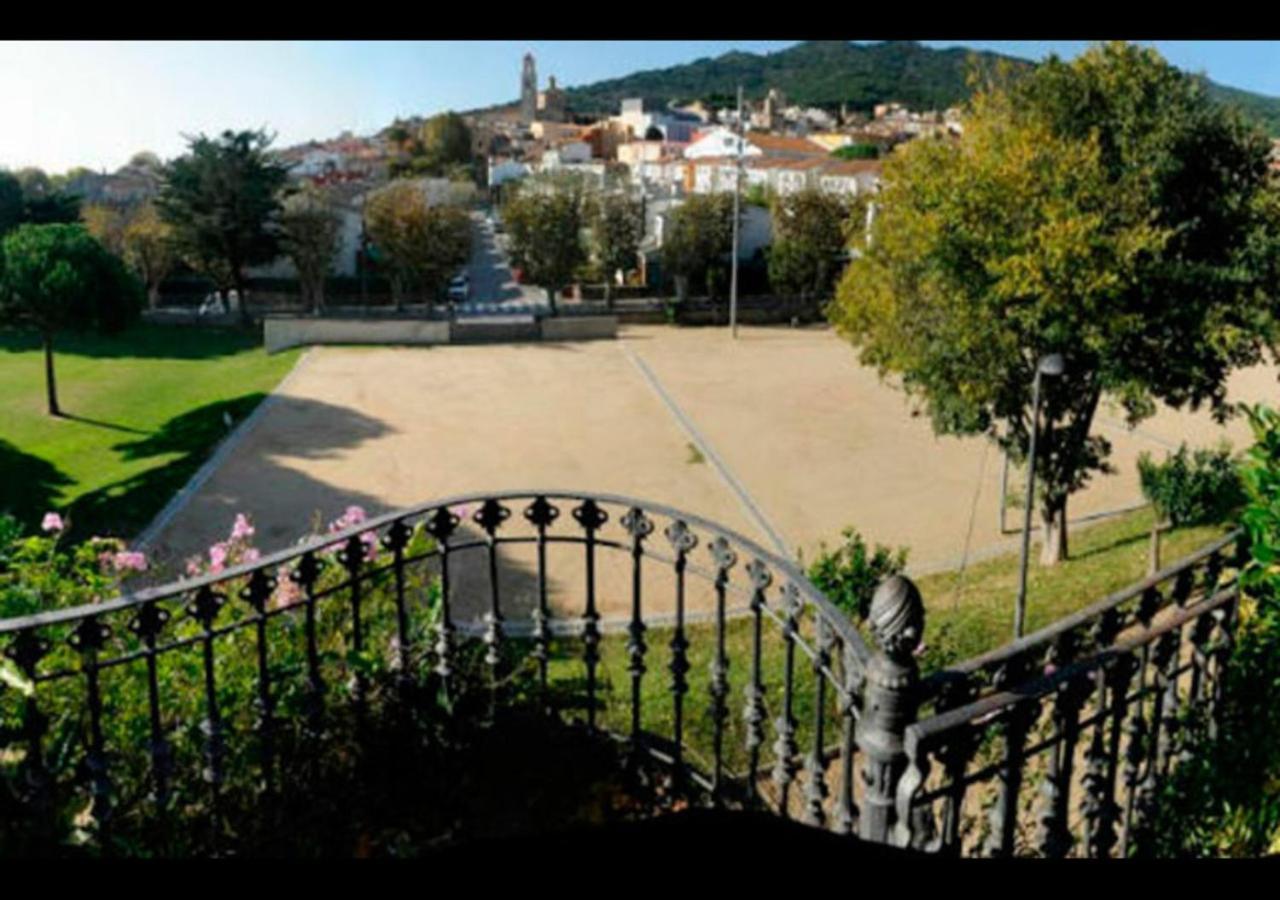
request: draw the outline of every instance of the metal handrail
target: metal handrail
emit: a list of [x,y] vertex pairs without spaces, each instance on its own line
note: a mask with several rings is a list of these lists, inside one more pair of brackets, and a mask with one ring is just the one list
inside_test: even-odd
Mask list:
[[747,537],[707,518],[662,504],[645,501],[624,495],[550,489],[465,493],[417,504],[373,517],[343,530],[315,538],[222,571],[123,594],[101,602],[0,620],[0,635],[95,617],[151,602],[169,598],[250,575],[257,570],[270,569],[310,553],[331,548],[367,531],[374,531],[398,521],[415,518],[435,510],[490,500],[500,501],[543,497],[549,500],[593,501],[642,510],[700,527],[732,541],[785,576],[834,629],[857,660],[864,664],[870,657],[870,651],[860,633],[843,613],[814,586],[795,564]]

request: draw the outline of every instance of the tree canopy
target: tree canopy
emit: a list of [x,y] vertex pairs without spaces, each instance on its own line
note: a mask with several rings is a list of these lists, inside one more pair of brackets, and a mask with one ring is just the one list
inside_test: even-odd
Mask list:
[[325,280],[332,268],[333,260],[341,244],[341,217],[331,198],[322,190],[312,189],[298,192],[285,200],[281,219],[283,230],[282,245],[296,267],[305,302],[318,314],[323,307],[323,293]]
[[523,181],[504,205],[503,216],[507,228],[513,265],[522,269],[527,280],[546,289],[553,314],[557,312],[555,293],[569,283],[589,257],[582,233],[587,225],[591,198],[585,183],[579,178],[567,176],[532,178]]
[[1044,408],[1036,461],[1047,564],[1066,554],[1066,499],[1107,465],[1110,443],[1090,430],[1103,396],[1119,404],[1131,425],[1154,412],[1157,399],[1176,406],[1210,404],[1218,415],[1226,415],[1226,377],[1233,368],[1257,362],[1274,340],[1280,201],[1267,179],[1268,140],[1236,114],[1211,102],[1199,81],[1176,71],[1151,50],[1113,43],[1093,48],[1069,64],[1053,59],[1027,76],[991,78],[974,96],[961,140],[917,140],[888,158],[869,250],[847,268],[830,315],[840,332],[860,348],[862,361],[901,377],[904,388],[930,416],[938,434],[991,434],[1016,458],[1025,459],[1031,427],[1032,381],[1040,355],[1056,351],[1065,357],[1066,373],[1043,381]]
[[440,297],[450,278],[469,258],[471,243],[471,221],[465,209],[450,203],[430,205],[421,184],[410,181],[395,181],[370,196],[365,214],[369,238],[388,264],[397,305],[402,304],[405,291],[417,286],[430,304]]
[[53,363],[53,339],[63,329],[94,329],[105,332],[120,330],[135,319],[140,308],[140,289],[118,258],[112,255],[80,225],[26,223],[7,235],[0,244],[3,252],[3,279],[0,283],[0,321],[39,330],[45,347],[49,414],[59,414]]
[[643,208],[640,200],[620,191],[611,191],[600,196],[591,208],[591,250],[604,274],[606,301],[611,300],[614,273],[620,270],[626,272],[636,267],[638,249],[644,233]]
[[279,255],[279,227],[280,197],[287,180],[288,168],[273,159],[268,151],[273,139],[262,131],[224,132],[215,139],[202,135],[190,139],[188,153],[170,162],[156,203],[161,219],[173,229],[174,239],[190,262],[210,275],[224,277],[238,290],[242,319],[249,320],[245,298],[245,268],[272,261]]
[[714,284],[723,281],[723,273],[731,263],[734,195],[726,192],[715,194],[695,194],[688,197],[673,212],[664,234],[661,255],[665,267],[674,275],[705,286],[708,294],[714,294]]
[[860,211],[865,205],[842,195],[811,187],[794,193],[776,196],[772,205],[773,243],[767,252],[769,279],[775,289],[799,296],[829,298],[844,264],[849,222],[860,224]]

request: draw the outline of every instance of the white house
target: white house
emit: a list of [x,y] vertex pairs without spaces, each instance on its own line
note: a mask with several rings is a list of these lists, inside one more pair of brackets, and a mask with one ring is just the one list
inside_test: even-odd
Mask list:
[[488,165],[488,183],[490,187],[495,187],[509,181],[522,179],[529,174],[529,166],[522,162],[510,159],[501,159],[490,157]]

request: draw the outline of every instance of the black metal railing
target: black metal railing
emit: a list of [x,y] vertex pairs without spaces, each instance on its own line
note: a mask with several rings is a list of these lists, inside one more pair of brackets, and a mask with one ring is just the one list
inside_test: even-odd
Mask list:
[[[384,669],[404,683],[426,678],[446,694],[464,679],[484,681],[495,694],[524,672],[544,705],[629,745],[629,758],[666,766],[680,791],[723,806],[759,805],[849,834],[859,829],[859,802],[889,811],[893,796],[885,778],[869,794],[856,775],[882,765],[882,754],[859,755],[862,686],[874,656],[854,625],[789,562],[747,538],[700,517],[626,497],[558,491],[520,491],[453,497],[390,513],[245,564],[86,605],[0,621],[0,644],[32,689],[0,688],[0,750],[19,758],[18,802],[8,809],[38,829],[56,829],[59,810],[92,808],[93,837],[103,837],[124,808],[160,821],[180,803],[217,823],[232,770],[250,769],[258,790],[270,795],[278,780],[283,731],[297,724],[306,740],[321,741],[337,705],[366,719],[372,679]],[[147,795],[122,796],[124,783],[148,785]],[[556,687],[571,682],[576,702],[564,702]],[[191,783],[207,794],[195,802]]]
[[1191,752],[1190,736],[1198,725],[1212,732],[1234,634],[1239,593],[1236,577],[1248,551],[1243,535],[1236,531],[1148,578],[1020,640],[924,679],[919,696],[928,714],[904,729],[904,752],[909,764],[897,787],[895,843],[951,854],[1108,857],[1149,851],[1153,808],[1158,789],[1181,757]]
[[1155,789],[1190,746],[1184,739],[1197,716],[1212,724],[1232,639],[1238,593],[1231,568],[1245,551],[1238,532],[1136,584],[1005,647],[920,679],[915,655],[924,634],[924,607],[915,585],[900,575],[879,586],[865,622],[854,624],[812,585],[794,563],[705,518],[627,497],[559,491],[516,491],[452,497],[389,513],[245,564],[86,605],[0,621],[0,644],[27,684],[0,684],[0,761],[16,771],[0,810],[0,834],[54,834],[66,826],[67,811],[92,810],[81,838],[103,844],[124,814],[163,827],[173,816],[207,819],[214,848],[235,788],[268,811],[290,753],[331,740],[339,718],[368,731],[372,707],[386,694],[408,707],[444,704],[467,692],[516,697],[620,744],[628,768],[655,767],[670,779],[672,797],[731,808],[760,807],[841,833],[939,852],[1108,856],[1142,849]]

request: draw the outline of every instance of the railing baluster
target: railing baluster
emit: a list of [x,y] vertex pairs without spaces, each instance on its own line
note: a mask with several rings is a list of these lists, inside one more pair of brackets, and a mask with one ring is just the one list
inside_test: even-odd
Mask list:
[[798,617],[803,608],[794,585],[788,582],[782,588],[782,606],[785,618],[784,632],[785,652],[783,683],[783,709],[774,722],[776,738],[773,748],[775,755],[773,778],[779,797],[779,812],[785,819],[790,817],[788,805],[789,789],[800,767],[797,759],[798,747],[795,740],[796,723],[793,710],[795,645],[798,629]]
[[753,588],[751,603],[752,615],[752,652],[751,679],[746,688],[746,699],[744,709],[744,719],[746,727],[746,747],[748,754],[748,801],[754,803],[759,801],[759,790],[757,782],[761,748],[765,740],[764,725],[766,715],[762,674],[762,634],[763,612],[766,603],[765,592],[772,582],[772,575],[765,564],[758,559],[753,559],[747,566],[747,572]]
[[[939,849],[951,856],[958,856],[961,852],[960,824],[967,787],[964,778],[969,763],[980,742],[981,734],[978,729],[965,725],[953,730],[939,750],[944,776],[949,785],[944,805],[939,841]],[[938,711],[942,712],[965,705],[974,697],[974,685],[966,678],[945,685],[939,699]]]
[[809,823],[820,827],[826,824],[825,801],[829,794],[825,776],[824,744],[826,703],[826,669],[830,668],[834,638],[832,632],[821,613],[815,613],[815,639],[816,651],[812,669],[815,681],[815,702],[813,743],[806,762],[808,778],[806,789],[807,819]]
[[[1027,736],[1040,711],[1039,702],[1033,698],[1008,705],[1000,714],[998,726],[1003,738],[1003,760],[997,775],[998,795],[989,817],[989,832],[983,854],[993,857],[1010,857],[1014,852],[1019,796],[1024,774],[1025,757],[1024,753]],[[994,680],[994,689],[999,690],[1018,683],[1026,674],[1026,659],[1016,657],[1000,667]]]
[[642,715],[641,711],[642,681],[646,668],[644,660],[647,648],[644,638],[646,628],[642,615],[642,573],[643,541],[654,531],[654,523],[639,507],[632,507],[622,518],[621,523],[631,538],[632,578],[632,594],[631,617],[628,629],[628,670],[631,680],[631,731],[628,764],[634,774],[638,771],[643,750],[642,741]]
[[262,569],[257,569],[251,574],[249,582],[240,594],[247,601],[256,613],[256,646],[258,673],[257,721],[256,726],[259,736],[261,751],[261,766],[264,792],[268,795],[274,794],[275,784],[274,702],[271,694],[268,650],[266,604],[276,587],[276,579]]
[[307,551],[301,558],[297,567],[290,574],[290,579],[302,587],[304,594],[304,622],[308,679],[306,696],[307,716],[306,731],[307,745],[314,747],[323,739],[325,728],[325,685],[321,670],[317,643],[316,598],[316,585],[325,564],[314,551]]
[[599,646],[602,637],[598,625],[600,617],[596,607],[595,578],[595,533],[608,519],[607,513],[592,500],[588,499],[574,509],[572,515],[584,530],[586,537],[585,544],[586,582],[586,606],[583,631],[584,661],[587,672],[588,710],[588,728],[594,730],[596,726],[597,700],[597,669],[600,658]]
[[85,762],[92,785],[92,808],[98,831],[98,839],[104,850],[109,850],[109,833],[112,809],[112,794],[102,728],[103,709],[99,678],[98,652],[111,634],[111,629],[94,615],[82,618],[67,642],[81,654],[81,670],[85,675],[87,705],[89,716],[89,738],[87,742]]
[[152,758],[152,795],[159,815],[162,819],[168,811],[169,797],[169,778],[172,761],[171,746],[165,737],[161,716],[157,664],[156,641],[170,617],[169,611],[153,601],[142,605],[129,627],[143,642],[147,650],[146,657],[149,723],[150,731],[150,750]]
[[426,529],[435,538],[439,550],[441,573],[441,606],[435,646],[436,660],[435,672],[441,680],[445,695],[449,696],[453,673],[454,641],[455,626],[452,620],[450,598],[449,547],[448,538],[454,533],[461,519],[447,507],[441,506],[426,521]]
[[[43,741],[49,722],[48,717],[40,710],[37,699],[38,691],[34,689],[24,700],[21,734],[28,746],[19,770],[23,805],[31,811],[32,828],[38,844],[51,851],[58,838],[59,824],[54,802],[52,778],[46,765]],[[5,655],[16,663],[26,679],[34,685],[36,680],[39,661],[52,649],[51,643],[38,635],[33,628],[19,631],[5,650]]]
[[[1084,682],[1085,690],[1081,689],[1081,680],[1073,679],[1059,684],[1053,696],[1051,722],[1054,733],[1053,744],[1047,749],[1048,761],[1041,787],[1038,840],[1040,852],[1048,858],[1064,858],[1070,851],[1073,843],[1068,827],[1068,818],[1079,709],[1087,695],[1088,681]],[[1076,654],[1073,632],[1066,632],[1050,646],[1044,673],[1049,674],[1071,662]]]
[[[1115,799],[1115,772],[1119,748],[1120,726],[1130,674],[1128,657],[1121,658],[1095,672],[1096,713],[1091,742],[1087,751],[1081,812],[1086,822],[1086,851],[1091,858],[1108,858],[1117,839],[1116,827],[1119,817],[1119,808]],[[1092,629],[1091,642],[1095,650],[1109,646],[1119,631],[1119,616],[1115,610],[1108,610],[1097,621]],[[1110,734],[1108,739],[1107,726],[1110,721]]]
[[683,733],[684,729],[683,710],[684,698],[688,690],[687,676],[689,665],[687,658],[688,642],[685,635],[685,573],[687,562],[687,554],[697,545],[697,536],[689,529],[683,520],[677,519],[669,524],[664,532],[676,555],[674,565],[676,580],[676,592],[675,597],[676,619],[670,646],[672,657],[669,668],[672,677],[671,690],[673,697],[673,734],[674,776],[677,790],[683,787],[685,776],[683,769]]
[[538,496],[524,512],[525,518],[537,528],[537,556],[538,606],[533,613],[534,623],[533,636],[534,646],[533,655],[537,662],[540,693],[544,709],[549,710],[548,671],[550,655],[550,617],[547,600],[547,578],[546,565],[547,529],[560,515],[559,509],[547,501],[546,497]]
[[715,623],[716,631],[716,650],[711,665],[711,679],[710,688],[711,702],[710,713],[713,724],[713,744],[714,764],[712,782],[712,803],[718,806],[722,798],[723,756],[724,727],[729,715],[728,702],[729,687],[728,676],[729,663],[726,650],[726,590],[730,571],[737,561],[737,555],[723,536],[717,536],[708,547],[715,566],[714,584],[716,595]]
[[351,535],[336,555],[338,562],[346,569],[349,586],[349,596],[352,626],[351,645],[358,662],[347,687],[353,699],[361,743],[367,734],[368,718],[367,698],[368,692],[368,680],[363,668],[364,643],[362,610],[363,592],[363,569],[366,552],[365,543],[359,535]]
[[862,685],[861,670],[850,648],[840,639],[840,657],[843,677],[839,696],[842,724],[840,780],[834,828],[837,833],[851,835],[857,830],[858,809],[854,799],[854,756],[856,752],[856,712]]
[[396,519],[391,525],[382,541],[382,546],[393,553],[394,598],[396,613],[397,643],[395,664],[397,673],[397,683],[403,709],[413,677],[410,668],[411,638],[407,613],[404,553],[414,531],[403,519]]
[[225,602],[225,597],[207,586],[199,589],[194,600],[188,607],[188,612],[203,628],[202,647],[206,716],[200,727],[206,736],[206,768],[203,776],[210,786],[210,803],[211,849],[215,854],[221,842],[221,787],[223,779],[222,767],[224,752],[222,719],[217,699],[215,675],[214,637],[213,628],[219,612]]
[[499,677],[499,668],[502,663],[503,634],[502,627],[502,610],[498,595],[498,528],[511,515],[511,511],[493,498],[484,501],[471,519],[484,530],[486,555],[489,560],[489,612],[485,612],[485,623],[484,642],[486,647],[484,661],[489,667],[489,677],[491,690],[490,699],[497,700]]

